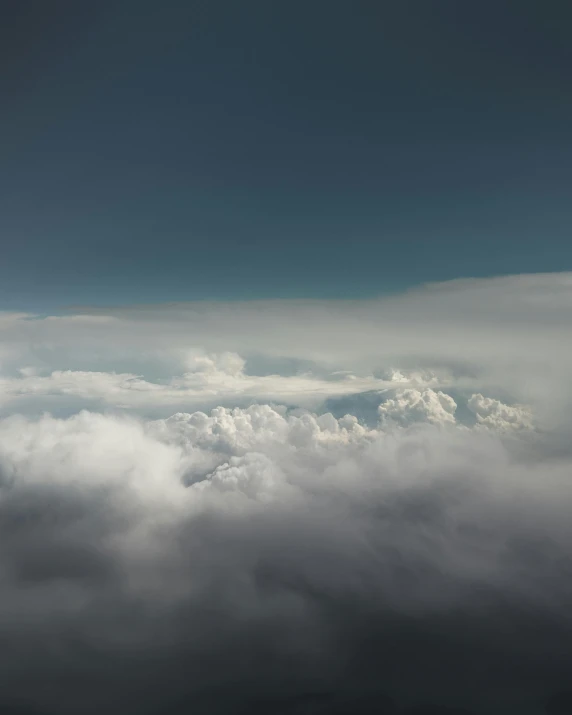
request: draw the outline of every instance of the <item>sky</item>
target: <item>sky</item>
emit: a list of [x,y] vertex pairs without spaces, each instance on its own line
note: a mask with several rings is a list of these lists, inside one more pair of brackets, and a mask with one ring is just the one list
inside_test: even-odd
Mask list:
[[41,312],[71,305],[270,298],[358,298],[390,293],[428,281],[572,269],[570,139],[572,54],[569,41],[570,8],[568,2],[358,2],[177,2],[124,1],[90,3],[7,0],[2,7],[0,222],[3,256],[0,271],[0,308]]
[[0,237],[0,715],[422,715],[570,715],[572,646],[572,319],[570,6],[563,2],[413,2],[88,2],[8,0],[0,4]]

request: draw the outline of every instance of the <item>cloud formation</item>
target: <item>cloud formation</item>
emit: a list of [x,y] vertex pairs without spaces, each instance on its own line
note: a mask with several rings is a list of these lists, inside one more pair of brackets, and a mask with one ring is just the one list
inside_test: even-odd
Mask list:
[[399,390],[394,397],[381,404],[378,410],[382,421],[389,424],[394,423],[405,425],[413,421],[428,422],[432,424],[454,424],[457,405],[452,397],[440,391],[435,391],[429,388],[422,391],[413,389]]
[[132,373],[72,370],[57,370],[45,375],[39,375],[29,366],[17,377],[6,378],[0,381],[0,395],[11,410],[26,404],[44,404],[57,407],[62,398],[74,399],[78,405],[108,406],[136,411],[187,406],[208,406],[219,402],[232,403],[260,399],[285,400],[293,404],[316,404],[327,398],[389,388],[393,383],[372,376],[358,377],[351,372],[342,374],[336,373],[322,377],[309,374],[285,376],[277,374],[260,376],[244,374],[242,358],[233,352],[220,355],[206,354],[193,358],[192,370],[165,380],[154,382]]
[[251,402],[277,402],[317,409],[326,398],[389,388],[402,374],[412,388],[455,389],[534,407],[538,419],[555,428],[572,403],[567,377],[568,357],[572,351],[572,274],[564,273],[460,281],[426,286],[402,295],[362,301],[280,301],[237,303],[197,303],[81,310],[60,316],[0,315],[0,408],[5,413],[35,409],[73,412],[86,406],[96,409],[118,407],[166,416],[180,408],[197,409]]
[[[549,689],[566,670],[572,641],[569,613],[572,486],[569,479],[571,463],[530,466],[494,432],[429,422],[402,427],[367,429],[351,416],[336,420],[332,415],[290,414],[258,404],[247,409],[218,409],[149,421],[84,412],[66,419],[12,417],[0,421],[2,606],[0,620],[6,642],[17,646],[11,658],[0,663],[5,699],[22,697],[22,682],[30,685],[23,699],[48,704],[57,712],[94,712],[123,703],[121,712],[160,712],[166,701],[205,702],[203,712],[236,712],[261,698],[278,698],[318,691],[344,700],[365,688],[374,701],[387,691],[406,704],[408,687],[421,696],[493,707],[477,686],[485,676],[491,689],[516,687],[523,671],[535,673],[537,690]],[[67,683],[64,696],[53,689],[53,677]],[[556,656],[549,638],[557,634],[560,646]],[[491,660],[504,669],[491,673]]]
[[481,394],[474,394],[468,401],[467,406],[476,416],[478,425],[484,427],[489,427],[498,430],[526,430],[532,428],[532,421],[530,410],[525,406],[520,405],[510,406],[504,404],[498,400],[485,397]]
[[0,627],[2,638],[0,712],[172,714],[176,713],[355,713],[460,712],[413,708],[423,701],[495,715],[540,713],[549,694],[567,686],[572,658],[572,489],[568,407],[571,394],[563,375],[570,353],[572,280],[565,275],[454,282],[379,301],[332,305],[327,303],[148,307],[60,317],[2,316],[0,459]]

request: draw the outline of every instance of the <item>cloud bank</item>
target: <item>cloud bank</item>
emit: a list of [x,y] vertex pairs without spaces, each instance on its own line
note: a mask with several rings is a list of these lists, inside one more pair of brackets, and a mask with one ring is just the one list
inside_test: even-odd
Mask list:
[[238,303],[203,303],[81,310],[58,316],[0,315],[0,401],[5,413],[27,410],[31,404],[40,409],[81,409],[89,400],[91,406],[163,411],[162,417],[182,407],[196,409],[257,401],[274,401],[317,409],[326,398],[386,388],[398,374],[432,386],[453,387],[498,399],[509,396],[518,403],[534,405],[539,417],[555,426],[571,404],[566,375],[572,344],[572,273],[516,276],[485,280],[464,280],[426,286],[406,294],[368,301],[277,301]]
[[[571,392],[564,372],[570,354],[572,278],[558,274],[444,284],[384,300],[356,303],[286,303],[129,308],[52,317],[4,315],[0,321],[2,348],[0,443],[0,626],[2,639],[0,707],[6,712],[83,713],[405,713],[409,712],[542,713],[549,694],[568,686],[572,656],[572,458],[569,447]],[[414,709],[421,702],[440,703],[441,710]]]

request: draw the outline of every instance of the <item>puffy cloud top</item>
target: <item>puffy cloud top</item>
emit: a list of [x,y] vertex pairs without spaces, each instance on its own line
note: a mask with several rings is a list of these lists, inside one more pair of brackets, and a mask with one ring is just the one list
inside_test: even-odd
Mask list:
[[428,422],[432,424],[454,424],[457,405],[453,398],[443,392],[430,389],[420,390],[409,389],[396,392],[396,396],[380,405],[378,409],[381,420],[386,423],[394,422],[402,425],[406,425],[412,422]]
[[532,418],[529,407],[519,405],[515,406],[509,406],[495,399],[485,397],[481,394],[474,394],[468,401],[468,407],[476,416],[478,425],[485,427],[503,431],[518,430],[526,430],[532,428]]

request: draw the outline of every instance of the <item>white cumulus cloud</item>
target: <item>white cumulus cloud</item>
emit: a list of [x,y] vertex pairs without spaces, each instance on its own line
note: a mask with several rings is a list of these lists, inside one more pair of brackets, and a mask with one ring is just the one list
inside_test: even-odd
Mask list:
[[485,397],[481,394],[473,394],[467,403],[468,407],[476,416],[478,425],[483,427],[506,431],[532,429],[532,418],[530,409],[523,405],[511,406],[507,405],[496,399]]
[[402,425],[406,425],[412,422],[428,422],[432,424],[454,424],[457,405],[452,397],[440,391],[435,391],[429,388],[421,391],[413,389],[399,390],[394,397],[381,404],[378,409],[381,420],[386,423],[393,422]]

